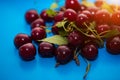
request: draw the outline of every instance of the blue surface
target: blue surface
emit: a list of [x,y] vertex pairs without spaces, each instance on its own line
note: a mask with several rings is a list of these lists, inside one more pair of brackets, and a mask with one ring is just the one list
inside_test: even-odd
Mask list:
[[[0,43],[0,80],[83,80],[83,76],[85,72],[86,64],[83,59],[79,56],[80,62],[81,62],[80,66],[77,66],[73,61],[63,66],[62,65],[57,68],[54,67],[55,63],[55,59],[53,58],[45,59],[38,56],[38,54],[36,55],[36,59],[32,61],[28,62],[21,60],[18,54],[18,50],[14,47],[13,40],[16,34],[19,33],[25,33],[30,35],[30,32],[31,30],[28,24],[27,25],[24,19],[24,15],[27,10],[33,8],[37,9],[40,14],[40,12],[41,10],[49,7],[53,0],[0,0]],[[120,80],[120,55],[111,55],[106,52],[105,48],[101,49],[99,49],[99,54],[97,60],[96,60],[90,63],[92,64],[91,69],[88,75],[87,80]]]

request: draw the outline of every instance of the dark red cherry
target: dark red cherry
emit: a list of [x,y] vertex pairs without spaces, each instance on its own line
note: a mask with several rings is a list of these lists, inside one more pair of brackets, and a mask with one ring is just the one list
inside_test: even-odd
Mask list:
[[17,48],[18,48],[24,44],[28,43],[32,43],[32,39],[30,38],[31,37],[26,34],[20,33],[16,35],[14,39],[14,44],[16,47]]
[[44,28],[37,27],[33,29],[32,28],[31,36],[33,40],[37,41],[42,39],[46,37],[46,32]]
[[120,27],[120,11],[117,11],[113,13],[111,17],[111,23],[114,25],[119,25]]
[[59,46],[56,51],[55,56],[57,62],[61,64],[65,64],[69,62],[72,58],[73,53],[72,52],[69,47],[65,46]]
[[114,36],[107,39],[106,43],[106,47],[107,51],[113,54],[120,54],[120,34],[115,36]]
[[98,54],[98,50],[97,46],[93,43],[94,44],[90,43],[85,44],[82,48],[81,51],[82,56],[89,60],[95,60]]
[[118,25],[111,25],[111,29],[114,30],[118,30],[120,33],[120,26]]
[[54,17],[52,17],[48,16],[47,11],[45,10],[41,12],[40,17],[46,22],[48,22],[53,21]]
[[87,10],[91,12],[92,16],[92,20],[94,21],[94,17],[97,11],[100,10],[99,8],[95,7],[88,7]]
[[66,0],[65,3],[65,8],[68,9],[68,8],[72,9],[76,11],[79,11],[80,4],[78,0]]
[[53,57],[54,55],[55,48],[53,44],[46,42],[42,42],[39,44],[38,51],[41,56],[41,57],[45,57],[45,58],[49,57]]
[[56,25],[56,24],[52,26],[52,33],[55,34],[59,34],[59,29]]
[[33,22],[32,21],[31,27],[32,29],[36,27],[45,26],[45,23],[43,19],[39,18],[37,19]]
[[111,30],[111,27],[109,25],[105,24],[106,25],[99,25],[95,27],[96,29],[99,34],[103,32]]
[[89,19],[89,21],[92,21],[92,15],[90,11],[86,10],[82,11],[81,13],[86,15]]
[[62,21],[64,19],[63,14],[65,13],[61,11],[54,17],[54,21],[57,22]]
[[30,10],[26,12],[25,17],[26,21],[30,24],[31,23],[37,19],[39,18],[39,16],[36,10]]
[[76,21],[76,25],[79,27],[83,27],[81,26],[85,24],[83,23],[88,23],[89,21],[89,17],[88,19],[87,15],[83,14],[78,14]]
[[29,43],[22,45],[19,49],[19,54],[21,58],[28,61],[29,60],[33,60],[34,59],[36,54],[36,50],[35,46],[31,43]]
[[72,9],[67,9],[64,13],[64,18],[66,18],[70,21],[75,21],[77,16],[77,13]]
[[82,46],[80,45],[84,42],[84,38],[82,34],[81,35],[78,31],[75,31],[71,32],[68,36],[68,41],[71,45],[76,46]]
[[79,8],[79,11],[83,11],[87,9],[87,7],[85,5],[81,4]]
[[94,19],[95,20],[97,24],[109,24],[110,22],[110,13],[106,10],[100,10],[96,12]]

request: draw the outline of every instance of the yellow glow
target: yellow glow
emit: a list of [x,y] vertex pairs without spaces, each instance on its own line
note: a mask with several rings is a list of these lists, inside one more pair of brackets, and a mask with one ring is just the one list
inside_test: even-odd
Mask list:
[[120,0],[105,0],[108,2],[112,4],[118,4],[116,5],[120,4]]
[[120,0],[106,0],[107,2],[116,6],[116,9],[117,11],[120,4]]

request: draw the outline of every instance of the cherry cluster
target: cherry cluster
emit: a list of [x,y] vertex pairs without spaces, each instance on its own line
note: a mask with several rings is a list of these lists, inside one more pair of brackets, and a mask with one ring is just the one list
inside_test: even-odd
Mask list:
[[[30,10],[26,12],[25,17],[26,20],[28,24],[30,24],[31,30],[32,28],[31,35],[31,36],[21,33],[16,35],[14,39],[14,43],[17,49],[18,47],[19,51],[19,54],[23,60],[32,60],[35,58],[36,52],[36,48],[32,42],[32,40],[38,43],[38,52],[41,57],[46,58],[53,57],[54,55],[57,63],[56,67],[59,64],[65,64],[69,62],[69,61],[73,59],[75,60],[77,64],[79,64],[78,55],[80,55],[88,60],[94,60],[97,58],[98,52],[98,48],[104,47],[104,43],[106,40],[106,49],[109,53],[116,54],[120,54],[120,10],[112,7],[111,10],[114,12],[111,12],[107,9],[103,9],[101,6],[105,3],[98,0],[93,4],[96,5],[91,7],[84,4],[78,2],[78,0],[66,0],[65,2],[65,6],[62,7],[58,10],[53,10],[51,9],[42,11],[39,16],[36,10]],[[63,37],[67,38],[68,42],[67,44],[61,45],[57,45],[53,43],[42,41],[38,41],[45,38],[46,38],[46,23],[49,22],[53,23],[53,25],[51,28],[51,32],[55,35],[60,35]]]

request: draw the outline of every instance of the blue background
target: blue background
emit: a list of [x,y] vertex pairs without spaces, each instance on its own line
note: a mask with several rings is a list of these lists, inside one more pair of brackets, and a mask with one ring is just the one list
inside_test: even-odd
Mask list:
[[[86,65],[87,65],[81,57],[79,55],[80,63],[81,61],[80,66],[77,66],[74,61],[72,61],[64,66],[62,65],[57,68],[54,67],[55,63],[56,63],[54,58],[45,59],[38,56],[38,54],[36,55],[36,59],[32,61],[28,62],[21,60],[21,59],[18,54],[18,50],[14,47],[13,41],[16,34],[19,33],[25,33],[29,35],[30,35],[31,30],[29,25],[25,22],[24,15],[26,11],[32,8],[34,8],[40,13],[42,9],[48,8],[52,2],[54,0],[0,0],[0,80],[83,80],[83,76],[85,72]],[[87,80],[120,80],[120,55],[111,55],[106,52],[105,48],[101,49],[99,49],[99,54],[97,60],[91,62],[92,66],[91,65],[91,69],[87,77]],[[64,0],[59,0],[62,1],[60,4],[60,5],[64,5],[63,4]]]

